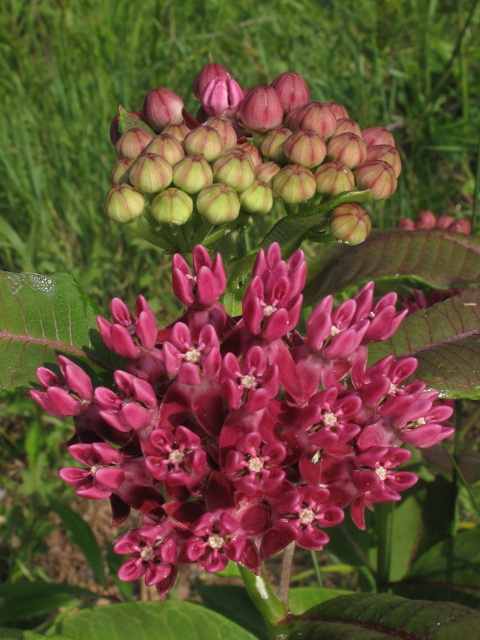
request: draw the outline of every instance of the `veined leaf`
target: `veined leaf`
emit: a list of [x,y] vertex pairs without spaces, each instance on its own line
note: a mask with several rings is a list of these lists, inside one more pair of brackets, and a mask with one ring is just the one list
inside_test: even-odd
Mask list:
[[337,589],[314,587],[300,587],[289,590],[289,608],[292,614],[296,615],[300,615],[309,609],[319,604],[338,597],[341,595],[345,595],[353,593],[352,591]]
[[194,604],[182,601],[128,603],[108,606],[100,606],[82,610],[63,620],[59,624],[58,632],[74,640],[133,640],[150,640],[154,639],[165,640],[193,639],[200,640],[256,640],[253,635],[241,627],[215,612]]
[[478,640],[480,636],[480,613],[459,604],[433,602],[421,600],[408,600],[400,597],[383,594],[356,594],[337,597],[307,611],[302,622],[290,633],[289,637],[296,640],[378,640],[433,640]]
[[398,358],[413,356],[418,359],[419,365],[413,377],[426,381],[428,389],[439,390],[442,397],[480,399],[480,287],[466,289],[460,295],[437,304],[426,310],[421,310],[407,317],[390,340],[373,344],[369,348],[369,362],[373,363],[386,356],[391,354]]
[[56,367],[56,356],[63,353],[84,368],[92,377],[96,384],[105,383],[105,370],[114,370],[115,357],[103,342],[97,328],[96,316],[100,311],[93,301],[86,295],[72,276],[62,273],[55,273],[48,276],[0,272],[0,359],[2,363],[0,370],[0,389],[30,388],[37,384],[35,372],[38,367],[44,365]]
[[319,249],[320,257],[309,265],[308,281],[304,293],[307,301],[316,300],[354,284],[363,284],[370,280],[395,279],[408,278],[438,289],[447,289],[465,286],[479,281],[480,275],[480,238],[437,230],[420,230],[414,232],[396,229],[374,229],[364,243],[354,247],[338,244]]

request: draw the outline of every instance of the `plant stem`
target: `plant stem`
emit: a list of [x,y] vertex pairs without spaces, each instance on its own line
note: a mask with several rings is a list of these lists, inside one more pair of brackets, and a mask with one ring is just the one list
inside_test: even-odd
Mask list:
[[315,551],[311,550],[311,555],[314,567],[315,574],[318,582],[319,587],[323,588],[323,582],[317,556]]
[[295,549],[295,542],[291,542],[284,550],[281,575],[279,587],[277,594],[277,598],[283,603],[288,610],[289,587]]
[[377,536],[378,540],[377,545],[377,569],[376,580],[378,592],[383,593],[387,592],[389,587],[391,556],[392,530],[392,503],[376,504],[376,520]]
[[448,449],[444,446],[453,464],[452,483],[453,487],[451,508],[450,529],[447,545],[447,566],[446,577],[447,599],[450,600],[453,580],[454,546],[457,523],[457,511],[458,481],[461,474],[458,466],[458,462],[460,450],[462,414],[462,401],[457,401],[455,409],[455,421],[454,452],[452,456]]
[[472,210],[472,235],[476,234],[478,227],[477,221],[479,197],[480,191],[480,125],[479,128],[478,137],[477,158],[475,182],[474,198]]
[[271,640],[276,640],[280,634],[277,625],[283,621],[287,616],[288,612],[286,607],[277,597],[273,592],[264,575],[257,576],[239,564],[239,569],[247,591],[250,597],[262,615],[267,626]]

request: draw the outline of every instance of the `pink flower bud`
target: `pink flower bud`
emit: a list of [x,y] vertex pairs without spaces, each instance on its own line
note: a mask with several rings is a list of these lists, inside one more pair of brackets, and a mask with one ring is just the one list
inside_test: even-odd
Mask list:
[[304,105],[309,102],[310,95],[308,87],[304,79],[300,74],[291,72],[284,72],[274,79],[270,86],[274,88],[278,95],[285,113],[289,112],[297,106]]
[[144,153],[155,154],[161,157],[173,167],[179,161],[184,158],[185,154],[181,144],[174,136],[163,133],[154,138],[146,148]]
[[393,167],[386,162],[379,160],[365,162],[357,171],[356,179],[357,185],[360,190],[370,189],[372,200],[383,200],[390,197],[397,188],[397,181]]
[[131,158],[125,157],[118,160],[114,166],[110,174],[110,181],[113,186],[122,182],[127,183],[129,182],[128,171],[131,166],[135,161],[135,158]]
[[240,201],[242,209],[248,213],[256,215],[269,213],[273,206],[273,196],[271,187],[265,183],[255,179],[252,185],[249,189],[242,192],[240,196]]
[[415,221],[415,229],[425,229],[425,230],[434,228],[436,223],[436,219],[433,213],[428,210],[424,210],[419,213]]
[[345,133],[334,137],[329,141],[327,147],[328,157],[333,160],[337,160],[351,169],[355,170],[366,161],[367,155],[367,149],[363,140],[359,137],[352,133]]
[[185,124],[168,124],[163,131],[163,135],[171,135],[176,138],[179,142],[183,142],[184,139],[190,130]]
[[135,158],[139,156],[150,142],[151,142],[153,138],[149,133],[142,129],[129,129],[119,139],[116,145],[115,151],[118,158],[127,157],[131,157]]
[[194,194],[199,192],[213,182],[213,175],[212,170],[205,158],[198,156],[187,156],[173,167],[173,182],[176,187],[190,194]]
[[172,180],[173,174],[172,168],[168,162],[161,157],[152,153],[145,153],[137,159],[130,169],[129,173],[129,177],[131,184],[146,193],[157,193],[169,186]]
[[355,179],[351,170],[346,166],[336,161],[320,165],[315,174],[317,192],[322,195],[329,196],[334,196],[344,192],[353,190],[355,185]]
[[272,161],[261,163],[255,167],[255,176],[258,180],[263,182],[271,186],[274,176],[280,171],[281,167]]
[[444,230],[448,229],[451,224],[452,224],[454,220],[453,217],[447,214],[444,214],[441,216],[436,220],[435,227],[439,229]]
[[470,221],[466,218],[460,218],[451,223],[452,224],[448,227],[448,231],[469,235],[471,232],[471,226]]
[[397,179],[401,172],[401,162],[400,155],[397,150],[393,147],[385,145],[377,145],[368,148],[367,161],[379,160],[389,163],[393,168]]
[[348,119],[349,117],[347,111],[343,105],[337,103],[331,102],[327,102],[325,103],[324,103],[334,114],[337,120],[344,119]]
[[225,145],[221,135],[216,129],[207,125],[201,125],[187,134],[184,141],[185,151],[190,155],[203,156],[209,162],[213,162],[222,155],[225,149]]
[[271,129],[264,137],[261,146],[261,151],[263,156],[277,163],[282,164],[286,163],[286,157],[283,148],[284,143],[288,137],[292,135],[292,133],[289,129],[282,127]]
[[337,119],[337,127],[333,135],[334,136],[339,135],[343,133],[353,133],[361,138],[362,136],[361,130],[358,124],[354,121],[347,118]]
[[237,144],[236,148],[243,151],[248,154],[254,168],[262,162],[262,157],[260,153],[257,148],[253,145],[247,142],[242,142],[244,143]]
[[240,203],[238,197],[233,188],[226,184],[214,184],[200,191],[197,198],[197,209],[202,216],[211,223],[216,225],[225,224],[234,220],[238,217],[240,210]]
[[250,90],[246,96],[242,100],[239,110],[239,119],[248,130],[258,132],[270,130],[281,125],[283,120],[283,108],[275,89],[269,86],[259,86]]
[[208,114],[221,118],[234,116],[237,112],[240,105],[243,99],[243,94],[241,89],[237,82],[231,77],[224,78],[216,77],[209,82],[204,91],[202,99],[202,103],[205,110]]
[[334,210],[330,222],[332,234],[338,239],[352,246],[356,246],[365,240],[369,235],[371,228],[371,222],[368,214],[361,206],[351,203],[348,203],[337,206]]
[[198,101],[202,102],[204,92],[208,84],[217,77],[225,79],[229,78],[229,75],[226,69],[220,64],[211,63],[204,66],[197,75],[193,84],[193,92],[195,97]]
[[145,197],[138,191],[125,183],[121,183],[111,188],[107,195],[104,207],[104,210],[107,216],[116,222],[125,223],[131,222],[137,218],[143,213],[145,206]]
[[366,129],[362,132],[362,137],[367,147],[369,147],[381,145],[385,145],[395,147],[395,143],[394,138],[391,132],[381,126],[377,126]]
[[311,130],[315,132],[323,138],[327,139],[331,137],[337,126],[337,121],[335,116],[331,110],[324,103],[313,102],[301,107],[289,121],[290,128],[295,131],[299,129],[306,131]]
[[237,135],[235,130],[231,123],[228,120],[216,117],[209,117],[206,123],[207,126],[212,127],[218,131],[223,140],[225,147],[225,151],[228,151],[236,146],[237,142]]
[[241,149],[234,148],[216,161],[213,167],[215,177],[218,182],[229,185],[238,192],[242,192],[252,185],[254,178],[254,169],[248,153]]
[[398,220],[396,227],[400,229],[410,230],[414,230],[415,228],[415,223],[411,220],[407,218],[402,218]]
[[274,178],[272,184],[275,195],[290,204],[297,204],[311,199],[315,193],[316,188],[315,177],[309,169],[299,165],[288,165],[279,171]]
[[[115,146],[118,141],[122,135],[120,131],[119,124],[120,115],[118,114],[112,118],[110,129],[110,138],[113,145]],[[130,116],[134,118],[142,121],[144,120],[142,111],[134,112],[126,111]]]
[[143,107],[143,111],[146,120],[153,130],[159,133],[169,124],[180,124],[183,120],[182,110],[184,106],[183,102],[178,96],[168,89],[161,87],[149,91],[145,99]]
[[170,188],[161,192],[153,201],[151,207],[152,214],[156,221],[161,224],[181,225],[188,221],[192,215],[194,206],[193,201],[189,195],[179,189],[174,188]]
[[325,158],[327,152],[327,148],[324,140],[318,134],[313,131],[305,131],[299,130],[288,138],[283,145],[284,152],[287,159],[290,163],[300,165],[308,168],[312,168],[321,164]]

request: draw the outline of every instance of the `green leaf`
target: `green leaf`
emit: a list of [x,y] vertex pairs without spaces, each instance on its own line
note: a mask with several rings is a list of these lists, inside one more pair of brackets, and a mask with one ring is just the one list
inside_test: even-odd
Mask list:
[[392,514],[393,519],[392,530],[392,547],[390,573],[390,580],[396,581],[401,579],[405,574],[410,566],[419,534],[422,517],[422,510],[420,505],[416,499],[415,495],[409,495],[396,504]]
[[24,440],[24,446],[27,456],[29,469],[32,469],[35,465],[39,453],[40,453],[44,440],[44,433],[43,428],[40,422],[36,420],[32,420],[29,424]]
[[125,582],[119,579],[117,574],[120,567],[130,556],[115,553],[112,542],[109,542],[107,549],[107,563],[110,575],[115,584],[119,590],[124,600],[128,601],[132,600],[133,590],[132,582]]
[[80,611],[60,622],[58,632],[72,639],[79,640],[167,640],[256,640],[252,634],[219,614],[192,603],[180,601],[164,601],[160,602],[126,603],[116,605],[96,607]]
[[10,598],[6,599],[0,610],[0,624],[8,623],[22,620],[22,621],[43,616],[62,607],[66,607],[76,603],[81,604],[81,600],[66,594],[53,594],[26,598],[22,597]]
[[453,603],[440,603],[421,600],[410,601],[401,597],[382,594],[357,594],[335,598],[305,612],[309,622],[300,623],[289,636],[293,640],[353,640],[428,640],[478,640],[480,636],[480,613],[461,605]]
[[391,354],[399,358],[413,356],[418,359],[419,364],[413,378],[424,380],[428,389],[436,389],[442,397],[480,399],[480,287],[465,289],[461,295],[437,304],[426,310],[421,310],[407,317],[390,340],[369,345],[369,362],[373,363],[386,356]]
[[261,640],[268,640],[268,634],[266,626],[262,616],[260,612],[254,604],[244,587],[225,585],[200,585],[198,588],[200,596],[205,607],[222,615],[239,625],[253,634]]
[[319,604],[337,597],[341,595],[346,595],[354,592],[346,590],[314,587],[298,587],[300,588],[290,589],[289,594],[289,608],[292,614],[296,615],[300,615],[309,609]]
[[233,577],[241,579],[241,574],[237,563],[231,560],[228,560],[227,567],[221,571],[216,573],[216,576],[222,577],[229,578]]
[[326,295],[337,292],[353,284],[363,284],[371,280],[398,279],[411,279],[438,289],[450,289],[477,282],[480,277],[480,238],[436,230],[420,230],[413,233],[405,230],[375,229],[364,243],[352,248],[344,245],[333,245],[324,249],[318,249],[320,257],[309,265],[308,281],[304,293],[306,301],[319,300]]
[[56,512],[66,529],[71,539],[81,550],[94,574],[95,577],[102,586],[106,587],[106,583],[102,553],[94,534],[90,526],[81,516],[66,505],[51,497],[50,496],[49,503],[52,509]]
[[138,128],[142,129],[148,133],[154,138],[157,134],[144,122],[130,115],[126,109],[119,105],[119,112],[120,116],[119,121],[119,129],[121,134],[124,134],[126,131],[134,128]]
[[[33,631],[17,629],[1,627],[0,630],[0,640],[36,640],[40,638],[45,638],[45,636],[34,632]],[[64,637],[66,636],[55,635],[49,635],[50,640],[69,640]]]
[[105,370],[114,370],[115,357],[103,342],[97,328],[96,319],[99,309],[69,274],[55,273],[49,276],[0,272],[0,297],[1,301],[0,322],[0,389],[26,389],[38,384],[35,373],[39,366],[47,365],[56,368],[56,356],[63,353],[84,368],[92,377],[95,384],[101,384],[105,377]]
[[55,583],[37,582],[29,582],[27,583],[5,584],[0,585],[0,598],[22,598],[26,599],[43,595],[65,594],[77,596],[96,596],[96,594],[87,589],[73,585]]

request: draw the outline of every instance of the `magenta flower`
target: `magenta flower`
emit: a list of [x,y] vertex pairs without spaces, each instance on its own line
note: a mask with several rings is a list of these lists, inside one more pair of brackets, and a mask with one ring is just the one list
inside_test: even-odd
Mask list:
[[202,100],[203,107],[208,114],[221,118],[227,118],[235,116],[243,98],[243,93],[238,83],[231,77],[224,78],[217,76],[208,83],[203,93]]
[[193,257],[194,275],[187,263],[179,254],[175,254],[172,261],[172,282],[175,295],[187,306],[203,307],[211,305],[220,298],[226,287],[226,277],[221,254],[217,254],[213,263],[205,247],[198,245],[194,248]]
[[169,341],[164,343],[163,348],[166,369],[170,375],[178,377],[179,382],[189,385],[201,385],[202,376],[207,380],[211,380],[216,374],[221,363],[220,347],[217,335],[212,325],[206,325],[201,329],[197,343],[193,340],[188,326],[181,322],[177,322],[173,327]]
[[206,462],[206,453],[202,448],[200,438],[187,428],[180,426],[175,430],[175,434],[158,428],[150,434],[150,440],[154,454],[145,457],[145,464],[148,470],[155,479],[167,483],[172,486],[188,486],[199,480],[204,470]]
[[69,447],[69,452],[72,457],[86,466],[86,468],[78,468],[74,467],[60,469],[59,476],[67,483],[76,488],[75,493],[80,496],[95,499],[100,499],[110,497],[113,491],[118,489],[124,481],[125,473],[122,467],[124,459],[112,446],[104,443],[95,443],[91,444],[77,444]]
[[190,527],[193,534],[187,541],[186,548],[187,556],[191,562],[197,562],[200,568],[210,572],[217,572],[226,568],[229,559],[239,563],[247,542],[245,536],[237,532],[240,526],[239,522],[226,513],[222,513],[218,519],[211,513],[206,513]]

